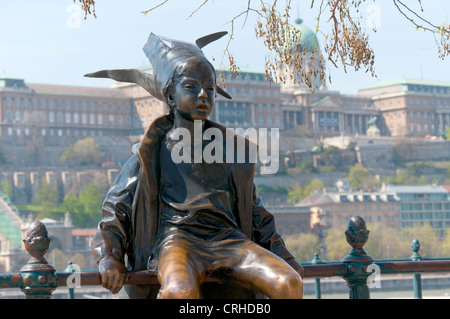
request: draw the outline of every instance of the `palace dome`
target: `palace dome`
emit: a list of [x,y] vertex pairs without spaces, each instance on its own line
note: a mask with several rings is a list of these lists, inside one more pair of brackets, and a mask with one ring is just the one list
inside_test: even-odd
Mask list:
[[286,36],[287,42],[286,40],[285,50],[296,50],[299,48],[303,48],[307,51],[319,50],[320,48],[316,36],[315,32],[305,25],[301,23],[304,21],[302,19],[298,19],[294,22],[296,23],[294,27],[296,31],[300,31],[300,39],[293,39],[295,34],[287,34]]

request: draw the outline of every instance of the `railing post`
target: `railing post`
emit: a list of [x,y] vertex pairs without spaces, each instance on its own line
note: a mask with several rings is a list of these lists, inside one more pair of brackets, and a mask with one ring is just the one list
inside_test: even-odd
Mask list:
[[[321,291],[320,278],[315,278],[315,298],[317,299],[321,299]],[[314,256],[311,262],[314,265],[323,263],[320,259],[318,255],[318,253],[314,253]]]
[[367,279],[370,275],[370,273],[366,272],[366,266],[373,263],[374,259],[366,253],[362,246],[367,242],[369,235],[369,231],[363,218],[359,216],[353,216],[349,221],[345,233],[347,242],[349,243],[352,248],[347,256],[341,261],[347,265],[347,274],[343,277],[350,289],[350,293],[349,295],[350,299],[370,299],[370,292],[367,283]]
[[[422,299],[421,275],[422,274],[413,274],[413,283],[414,299]],[[418,261],[423,259],[419,253],[420,248],[420,244],[418,240],[417,239],[413,239],[411,246],[413,253],[409,258],[413,261]]]
[[52,265],[48,264],[47,260],[43,257],[47,251],[49,247],[51,239],[48,235],[48,231],[43,223],[39,221],[35,221],[28,227],[25,238],[23,240],[27,252],[32,256],[24,267],[20,271],[24,286],[21,290],[24,292],[26,299],[50,299],[54,290],[56,289],[56,276],[55,269]]

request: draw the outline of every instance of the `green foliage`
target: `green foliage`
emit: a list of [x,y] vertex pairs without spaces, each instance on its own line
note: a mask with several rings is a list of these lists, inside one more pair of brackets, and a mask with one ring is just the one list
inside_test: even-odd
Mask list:
[[[382,259],[409,259],[413,253],[411,246],[413,239],[418,239],[420,243],[420,248],[419,253],[423,258],[450,257],[450,230],[448,230],[444,239],[439,238],[437,231],[433,230],[430,224],[417,225],[413,227],[400,229],[388,227],[381,223],[374,223],[368,222],[367,226],[370,231],[369,239],[364,247],[367,253],[377,260]],[[296,234],[285,237],[285,242],[287,247],[299,261],[309,261],[313,258],[314,254],[320,252],[321,245],[316,234]],[[346,225],[343,224],[338,227],[328,229],[323,243],[326,248],[326,261],[340,261],[350,252],[351,247],[347,242],[345,236]]]
[[47,205],[54,205],[58,203],[59,197],[58,190],[54,186],[50,184],[44,179],[43,179],[39,186],[38,190],[31,200],[31,204],[43,205],[43,203],[47,203]]
[[370,231],[369,239],[364,248],[370,256],[376,259],[385,259],[408,258],[412,253],[410,246],[411,242],[401,240],[401,232],[394,228],[386,226],[380,223],[368,223],[368,228]]
[[341,260],[347,255],[351,248],[348,244],[345,239],[345,231],[347,225],[343,224],[339,227],[333,228],[327,230],[327,235],[324,240],[326,248],[327,260],[332,261]]
[[359,163],[358,163],[351,167],[348,176],[348,180],[352,189],[363,190],[368,190],[377,187],[378,183],[374,177],[370,173],[370,172]]
[[99,151],[99,144],[95,144],[93,138],[88,138],[79,140],[75,143],[69,146],[64,152],[61,157],[60,161],[78,165],[96,165],[100,164],[103,156],[103,153]]
[[263,184],[259,184],[257,188],[258,189],[258,193],[262,194],[267,193],[286,194],[288,193],[288,189],[283,186],[276,184],[273,186],[268,186]]
[[66,211],[70,212],[70,215],[74,226],[82,228],[83,227],[88,224],[87,223],[86,216],[84,210],[84,206],[82,205],[77,197],[70,194],[65,194],[63,206]]
[[2,143],[0,141],[0,164],[6,164],[7,162],[7,157],[5,151],[4,151]]
[[336,172],[341,171],[347,171],[349,166],[353,165],[356,161],[356,152],[352,149],[348,149],[342,150],[334,146],[325,146],[319,142],[317,146],[314,147],[312,151],[315,155],[314,154],[315,159],[316,171],[320,173]]
[[[437,231],[433,230],[429,224],[419,225],[408,228],[404,228],[400,230],[396,228],[388,227],[381,223],[367,223],[367,226],[370,231],[369,239],[364,247],[367,253],[375,259],[401,259],[410,258],[413,252],[411,247],[412,239],[418,239],[421,246],[419,253],[423,258],[445,257],[450,255],[450,231],[447,232],[447,236],[444,240],[440,240]],[[351,248],[345,240],[345,233],[346,225],[343,224],[338,228],[329,229],[324,240],[326,246],[327,260],[332,261],[340,260],[347,255]]]
[[279,165],[278,172],[277,170],[276,175],[278,175],[287,174],[288,172],[287,168],[284,164],[280,164],[282,165]]
[[67,194],[64,199],[64,208],[70,212],[72,220],[74,225],[81,228],[86,227],[93,227],[97,225],[101,218],[101,212],[104,195],[97,184],[91,183],[86,186],[80,193],[78,197],[70,194]]
[[349,143],[346,148],[348,150],[354,152],[356,151],[357,143],[358,142],[353,141],[349,142]]
[[86,186],[80,193],[79,198],[80,202],[84,205],[85,212],[89,217],[89,221],[88,226],[92,226],[96,225],[101,218],[101,212],[104,195],[100,191],[99,185],[91,183]]
[[57,219],[59,215],[53,208],[54,208],[54,205],[49,202],[45,201],[41,203],[40,208],[41,209],[40,212],[37,217],[38,220],[42,219],[47,218]]
[[6,180],[2,180],[1,182],[0,180],[0,191],[7,195],[10,198],[14,197],[13,196],[12,187],[10,183]]
[[396,172],[396,176],[394,177],[390,176],[383,179],[382,182],[387,183],[385,184],[400,185],[422,185],[427,184],[427,180],[425,176],[418,176],[414,175],[414,172],[412,172],[406,169],[398,169]]
[[441,242],[442,248],[441,256],[450,256],[450,229],[449,227],[446,231],[445,235],[445,239]]
[[411,161],[413,157],[413,146],[412,142],[406,139],[401,139],[394,145],[393,146],[393,160],[394,164],[398,166],[402,166],[406,163]]
[[420,255],[425,258],[442,257],[442,242],[439,238],[438,232],[434,230],[428,222],[424,224],[402,229],[400,239],[400,241],[406,245],[408,251],[410,256],[412,254],[411,243],[413,239],[418,239],[420,243]]
[[308,126],[309,125],[298,125],[297,128],[297,134],[301,137],[312,137],[313,135],[311,131]]
[[297,261],[310,261],[313,257],[315,253],[320,251],[321,246],[317,235],[309,233],[302,233],[300,234],[296,234],[285,237],[285,242],[286,246],[289,250],[295,257]]
[[294,184],[290,189],[288,193],[288,202],[292,204],[296,204],[297,203],[308,196],[309,195],[317,190],[322,189],[324,188],[324,184],[321,180],[316,178],[312,180],[304,186],[303,186],[299,183]]
[[57,248],[54,248],[48,253],[47,260],[54,266],[57,271],[64,271],[68,265],[68,261],[72,261],[72,263],[78,265],[81,269],[85,269],[87,264],[86,258],[81,254],[78,253],[73,255],[69,253],[64,252]]
[[450,141],[450,127],[448,127],[445,131],[445,137],[447,141]]
[[425,162],[421,161],[417,161],[415,162],[405,163],[405,167],[407,171],[409,174],[413,174],[414,176],[419,177],[423,175],[426,169],[432,168],[432,166],[431,166]]
[[296,165],[297,168],[299,168],[299,173],[309,174],[312,173],[316,173],[318,172],[317,167],[316,169],[311,161],[304,161],[302,162],[298,162]]

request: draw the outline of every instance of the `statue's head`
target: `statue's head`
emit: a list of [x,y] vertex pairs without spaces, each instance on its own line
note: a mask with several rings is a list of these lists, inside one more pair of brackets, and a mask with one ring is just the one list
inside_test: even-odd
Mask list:
[[176,67],[173,75],[164,90],[164,95],[171,112],[175,112],[182,117],[189,121],[200,120],[206,120],[211,113],[214,107],[216,92],[216,77],[214,69],[207,61],[197,57],[191,57]]
[[151,33],[143,49],[152,66],[153,88],[152,95],[165,102],[172,108],[174,95],[177,92],[176,87],[181,78],[191,77],[194,76],[198,81],[205,82],[211,85],[214,91],[213,98],[217,92],[227,98],[231,98],[227,93],[217,86],[215,69],[203,53],[201,48],[213,41],[217,40],[226,34],[226,32],[218,32],[198,39],[195,44],[166,38],[157,36]]

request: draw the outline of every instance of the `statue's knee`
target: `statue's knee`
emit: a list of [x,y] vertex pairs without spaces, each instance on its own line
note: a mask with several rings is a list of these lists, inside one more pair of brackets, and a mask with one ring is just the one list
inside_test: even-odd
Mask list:
[[281,298],[302,298],[303,294],[303,282],[301,276],[294,272],[279,277],[276,283],[276,287],[275,288]]
[[164,286],[160,290],[158,296],[159,299],[199,299],[199,289],[195,285],[191,285],[187,283],[179,282],[175,282]]

